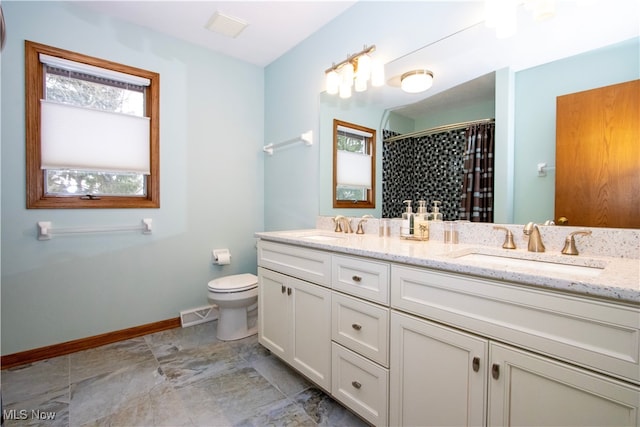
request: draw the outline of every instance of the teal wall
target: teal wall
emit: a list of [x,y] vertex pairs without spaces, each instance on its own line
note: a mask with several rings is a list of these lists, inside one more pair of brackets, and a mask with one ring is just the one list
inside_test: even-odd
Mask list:
[[[321,126],[320,108],[325,68],[366,44],[377,44],[376,56],[386,62],[420,48],[429,41],[443,38],[439,26],[423,25],[436,2],[359,2],[264,69],[212,52],[152,31],[96,14],[69,2],[27,2],[4,0],[2,4],[10,34],[1,59],[1,201],[2,224],[1,266],[2,280],[1,309],[2,355],[175,317],[181,310],[206,304],[206,282],[221,275],[256,271],[254,231],[314,227],[317,214],[335,214],[330,201],[331,147],[326,128]],[[156,71],[161,75],[161,208],[146,210],[25,210],[24,90],[23,47],[25,39]],[[511,218],[514,205],[521,210],[515,222],[535,221],[533,204],[546,197],[534,172],[538,159],[553,164],[549,117],[554,117],[555,96],[638,77],[638,43],[604,56],[573,58],[564,63],[514,73],[508,69],[497,72],[495,116],[509,121],[497,130],[506,149],[495,160],[506,166],[496,172],[496,180],[506,184],[506,192],[495,197],[504,218]],[[154,233],[149,236],[127,233],[57,237],[43,243],[36,239],[36,222],[50,220],[54,227],[132,225],[147,217],[154,220]],[[293,144],[265,157],[262,145],[288,140],[313,130],[314,145]],[[233,257],[229,267],[211,265],[211,249],[229,247]],[[477,22],[477,14],[454,16],[460,29]],[[525,155],[533,165],[518,163],[512,176],[514,149],[516,160]],[[361,215],[371,210],[349,210],[349,215]],[[376,102],[375,91],[367,91],[368,101]],[[563,76],[560,82],[549,83],[550,76]],[[594,78],[604,72],[605,80]],[[534,130],[524,127],[533,122]]]
[[[2,1],[9,36],[2,57],[1,103],[2,261],[2,288],[1,303],[2,355],[171,318],[179,316],[179,311],[207,304],[206,282],[221,275],[256,271],[255,231],[263,229],[264,69],[143,28],[101,16],[69,2],[32,2]],[[146,69],[160,73],[161,208],[157,209],[71,210],[26,210],[25,198],[24,40],[29,40]],[[144,218],[153,218],[153,234],[147,237],[135,232],[53,237],[49,242],[36,240],[36,222],[51,221],[54,227],[136,225]],[[211,265],[211,250],[223,247],[231,249],[232,264],[224,267]]]
[[516,73],[515,94],[515,167],[514,192],[514,223],[541,222],[547,219],[554,219],[554,204],[555,170],[550,168],[546,177],[537,177],[537,164],[543,162],[551,167],[555,167],[555,136],[556,98],[559,96],[633,80],[640,78],[640,47],[639,38],[631,40],[526,70]]

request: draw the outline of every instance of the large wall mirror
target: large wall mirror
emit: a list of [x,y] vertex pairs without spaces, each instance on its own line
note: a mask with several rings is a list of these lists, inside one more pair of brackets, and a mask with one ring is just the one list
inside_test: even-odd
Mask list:
[[[383,131],[406,133],[457,122],[491,117],[495,118],[496,146],[494,222],[523,224],[530,221],[543,222],[554,217],[556,126],[556,101],[559,96],[640,79],[640,46],[637,14],[632,19],[632,10],[620,10],[616,25],[602,19],[595,11],[591,16],[584,12],[574,19],[572,9],[559,7],[553,24],[519,28],[517,36],[508,41],[498,40],[481,25],[467,29],[388,63],[386,69],[388,78],[417,64],[439,64],[441,69],[434,69],[434,85],[429,91],[409,97],[398,88],[386,87],[377,93],[360,93],[347,100],[337,100],[323,93],[320,98],[320,134],[322,151],[331,147],[331,125],[334,118],[365,125],[378,130],[376,190],[379,201],[375,209],[363,212],[382,218],[382,173]],[[333,206],[323,186],[321,190],[320,215],[332,215],[339,213]],[[332,170],[331,151],[321,155],[321,169]],[[321,185],[331,188],[331,176],[321,176]],[[608,27],[591,36],[588,27]],[[630,199],[637,203],[640,195],[632,194]],[[468,50],[465,62],[459,62]],[[539,164],[546,164],[541,172]],[[592,209],[586,205],[580,209]]]

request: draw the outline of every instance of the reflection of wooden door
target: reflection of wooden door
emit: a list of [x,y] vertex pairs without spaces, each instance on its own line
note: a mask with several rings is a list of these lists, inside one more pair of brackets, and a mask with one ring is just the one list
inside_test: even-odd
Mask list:
[[629,82],[557,97],[556,153],[555,218],[566,217],[569,225],[629,228],[640,228],[640,79]]

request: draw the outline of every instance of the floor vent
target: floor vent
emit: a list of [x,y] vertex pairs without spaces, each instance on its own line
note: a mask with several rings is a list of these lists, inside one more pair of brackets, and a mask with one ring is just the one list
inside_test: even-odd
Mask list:
[[218,319],[218,311],[216,305],[211,305],[192,309],[186,310],[180,312],[180,317],[182,328],[195,325]]

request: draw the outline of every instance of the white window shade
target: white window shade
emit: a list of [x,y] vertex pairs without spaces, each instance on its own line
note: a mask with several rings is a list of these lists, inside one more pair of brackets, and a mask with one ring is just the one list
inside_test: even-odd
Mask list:
[[84,73],[105,78],[141,86],[150,86],[150,80],[146,78],[107,69],[90,65],[69,60],[40,53],[39,58],[40,62],[50,66],[57,67],[70,71]]
[[360,136],[368,138],[370,138],[374,135],[372,133],[340,125],[337,126],[337,131],[342,133]]
[[337,150],[337,185],[342,187],[359,188],[363,188],[370,189],[372,184],[371,181],[371,164],[372,160],[371,156],[365,154],[349,152],[342,150]]
[[90,109],[41,100],[41,169],[65,169],[116,172],[126,172],[150,174],[150,118]]

